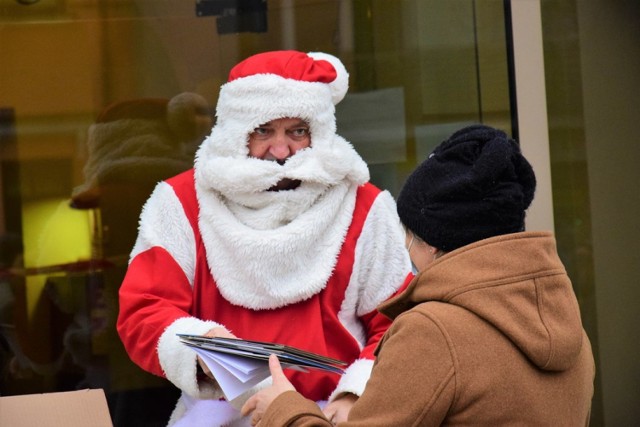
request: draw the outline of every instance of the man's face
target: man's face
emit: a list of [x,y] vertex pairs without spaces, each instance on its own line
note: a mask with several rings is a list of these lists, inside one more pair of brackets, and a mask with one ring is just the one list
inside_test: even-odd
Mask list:
[[249,136],[248,148],[250,157],[266,160],[273,160],[282,163],[287,159],[293,155],[299,150],[309,147],[311,142],[309,126],[304,120],[297,118],[283,118],[273,120],[258,127]]

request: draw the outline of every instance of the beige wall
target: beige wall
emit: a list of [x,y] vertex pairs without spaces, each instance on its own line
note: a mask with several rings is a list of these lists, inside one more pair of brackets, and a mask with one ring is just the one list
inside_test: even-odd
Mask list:
[[540,4],[538,0],[518,0],[511,3],[515,78],[518,117],[519,139],[523,152],[534,168],[537,182],[535,198],[527,212],[526,225],[527,230],[553,230],[554,226],[550,164],[545,82],[542,33]]
[[584,116],[591,206],[596,298],[601,380],[605,426],[625,426],[636,425],[640,419],[640,228],[639,221],[640,205],[640,135],[638,128],[640,121],[640,4],[635,0],[614,1],[606,0],[576,0],[580,45]]

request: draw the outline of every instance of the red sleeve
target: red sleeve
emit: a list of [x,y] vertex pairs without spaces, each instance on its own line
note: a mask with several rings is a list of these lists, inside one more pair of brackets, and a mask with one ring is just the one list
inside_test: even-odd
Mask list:
[[[379,343],[392,322],[389,318],[381,313],[377,310],[373,310],[373,311],[360,317],[361,320],[367,331],[368,339],[360,354],[360,358],[370,359],[372,360],[375,358],[374,353]],[[403,292],[414,277],[413,273],[409,273],[405,279],[401,287],[392,295],[388,298],[391,298]]]
[[167,327],[179,318],[190,316],[189,312],[192,302],[192,292],[189,282],[179,266],[166,250],[160,247],[154,247],[134,257],[130,265],[119,292],[120,308],[117,323],[117,329],[123,343],[131,359],[144,369],[154,374],[165,377],[158,359],[157,350],[158,340]]

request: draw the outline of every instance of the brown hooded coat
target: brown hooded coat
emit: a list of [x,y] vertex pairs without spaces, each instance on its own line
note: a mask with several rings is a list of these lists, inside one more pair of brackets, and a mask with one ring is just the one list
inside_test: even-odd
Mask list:
[[[395,320],[379,347],[373,372],[365,391],[353,408],[344,427],[466,425],[585,426],[589,421],[595,369],[590,343],[582,327],[578,304],[571,283],[557,254],[555,239],[547,232],[525,232],[495,237],[477,242],[448,253],[431,264],[411,282],[405,292],[380,306],[379,310]],[[317,406],[294,392],[288,392],[279,396],[267,410],[259,426],[331,426]]]

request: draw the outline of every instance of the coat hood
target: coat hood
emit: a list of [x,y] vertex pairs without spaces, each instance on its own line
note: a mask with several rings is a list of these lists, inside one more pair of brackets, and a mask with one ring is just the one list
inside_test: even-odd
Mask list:
[[380,306],[379,310],[392,319],[415,305],[432,301],[446,302],[469,310],[492,325],[507,337],[539,368],[550,371],[564,371],[576,362],[582,345],[583,333],[578,303],[565,269],[557,254],[555,240],[550,232],[524,232],[499,236],[479,241],[451,252],[438,259],[417,275],[404,292]]

